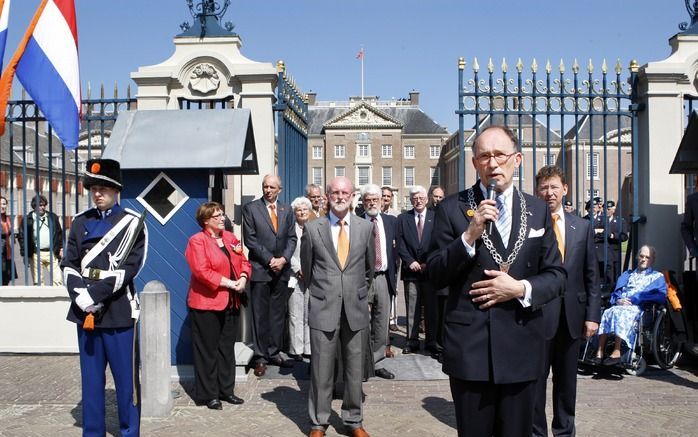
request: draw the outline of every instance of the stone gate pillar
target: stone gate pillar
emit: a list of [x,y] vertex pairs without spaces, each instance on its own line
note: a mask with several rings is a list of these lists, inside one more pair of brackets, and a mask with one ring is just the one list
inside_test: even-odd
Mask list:
[[[226,100],[229,107],[250,109],[256,147],[259,175],[247,175],[243,178],[230,176],[227,181],[228,189],[225,193],[225,201],[227,205],[235,204],[235,222],[240,225],[240,206],[244,200],[260,196],[262,175],[276,172],[275,140],[273,115],[274,93],[278,76],[275,67],[272,63],[252,61],[241,54],[242,41],[240,36],[219,26],[219,18],[214,12],[208,13],[204,10],[203,19],[195,19],[191,27],[174,38],[175,51],[170,58],[157,65],[139,67],[138,71],[131,73],[131,77],[137,85],[137,110],[166,109],[179,110],[181,102],[189,101],[193,108],[198,108],[197,102],[202,102],[205,109],[208,101]],[[196,145],[192,145],[192,153],[196,153]]]
[[698,30],[692,28],[669,39],[672,51],[668,59],[649,63],[638,70],[638,97],[645,108],[639,113],[638,154],[639,167],[637,191],[639,195],[639,214],[647,218],[647,222],[639,226],[638,242],[654,245],[658,250],[657,268],[682,271],[685,251],[679,230],[686,196],[683,175],[670,175],[669,171],[681,141],[685,126],[684,95],[698,95],[696,91],[698,66]]

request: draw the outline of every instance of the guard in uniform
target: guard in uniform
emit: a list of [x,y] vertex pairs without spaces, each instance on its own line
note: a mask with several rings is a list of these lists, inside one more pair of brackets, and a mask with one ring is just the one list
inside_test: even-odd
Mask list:
[[608,255],[610,272],[609,275],[613,285],[622,272],[621,266],[622,264],[622,252],[621,247],[622,243],[628,240],[629,236],[627,226],[624,219],[615,214],[616,208],[615,201],[609,200],[606,203],[606,209],[608,217]]
[[138,317],[139,307],[133,281],[145,262],[147,247],[147,231],[138,213],[119,207],[118,196],[122,188],[120,163],[109,159],[94,159],[88,161],[83,183],[90,191],[94,207],[77,215],[73,221],[62,263],[64,281],[72,301],[67,319],[77,324],[82,386],[83,436],[102,436],[106,435],[105,412],[105,371],[108,362],[115,384],[118,407],[118,417],[121,436],[139,436],[140,414],[138,379],[138,363],[135,356],[135,327]]

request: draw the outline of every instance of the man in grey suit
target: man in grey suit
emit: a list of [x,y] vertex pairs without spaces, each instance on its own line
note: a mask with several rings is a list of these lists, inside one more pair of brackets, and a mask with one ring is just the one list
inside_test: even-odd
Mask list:
[[290,261],[297,243],[293,210],[277,200],[282,187],[280,179],[274,175],[266,175],[262,182],[263,197],[243,205],[243,230],[244,242],[249,251],[249,259],[252,265],[251,291],[250,296],[252,319],[252,331],[254,374],[259,377],[265,375],[267,362],[283,367],[292,367],[292,361],[281,352],[289,294],[287,285],[290,277]]
[[577,361],[582,337],[587,338],[594,335],[598,328],[600,319],[600,295],[598,287],[598,266],[595,253],[592,223],[575,215],[563,212],[562,201],[568,190],[564,173],[557,166],[545,166],[539,170],[536,179],[538,196],[548,204],[559,249],[567,275],[566,286],[563,294],[542,307],[545,329],[545,356],[541,375],[537,382],[533,424],[533,436],[542,437],[548,435],[545,411],[547,378],[551,367],[553,374],[553,409],[552,432],[554,436],[575,436],[575,412],[577,377]]
[[341,348],[344,388],[342,419],[353,437],[368,437],[362,425],[362,345],[363,331],[369,327],[368,291],[373,279],[375,260],[372,224],[350,213],[354,192],[353,183],[347,177],[337,177],[330,182],[327,189],[330,210],[327,216],[308,222],[305,226],[301,242],[301,269],[304,273],[303,281],[310,294],[308,319],[312,354],[311,365],[311,381],[309,393],[309,414],[312,425],[309,437],[323,437],[329,424],[335,368],[331,365]]

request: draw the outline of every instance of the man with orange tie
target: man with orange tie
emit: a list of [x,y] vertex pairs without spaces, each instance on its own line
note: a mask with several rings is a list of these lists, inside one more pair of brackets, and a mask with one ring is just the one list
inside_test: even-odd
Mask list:
[[541,375],[537,382],[533,426],[533,436],[548,436],[548,431],[545,411],[547,378],[551,367],[553,374],[553,406],[552,435],[557,436],[575,436],[575,414],[577,361],[581,338],[588,338],[596,333],[600,319],[600,296],[598,286],[598,266],[595,253],[592,222],[563,211],[562,202],[568,191],[564,173],[557,166],[545,166],[537,174],[537,196],[547,203],[553,220],[553,226],[567,276],[564,294],[556,298],[542,308],[545,325],[545,358]]
[[249,251],[249,259],[253,268],[251,281],[250,304],[252,320],[252,335],[254,374],[259,377],[265,375],[267,363],[283,367],[293,367],[293,362],[282,352],[284,327],[289,295],[287,286],[290,275],[290,261],[297,243],[293,211],[287,206],[277,200],[282,187],[280,179],[275,175],[265,175],[262,183],[263,197],[243,205],[243,229],[244,243]]
[[352,182],[347,177],[337,177],[331,181],[326,192],[330,207],[328,215],[309,222],[305,225],[301,241],[301,269],[305,288],[310,293],[308,318],[312,354],[311,365],[311,377],[308,406],[311,425],[310,437],[323,437],[330,421],[335,368],[332,364],[340,349],[341,353],[344,386],[343,403],[341,409],[342,420],[351,437],[369,437],[363,427],[362,394],[364,332],[369,326],[368,292],[374,277],[376,251],[374,243],[373,224],[351,213],[351,208],[354,191]]

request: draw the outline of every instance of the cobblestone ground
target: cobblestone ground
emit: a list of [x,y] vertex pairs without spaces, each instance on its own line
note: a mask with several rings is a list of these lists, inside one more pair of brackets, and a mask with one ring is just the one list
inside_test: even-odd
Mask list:
[[[651,368],[641,377],[580,376],[577,409],[578,436],[698,436],[698,366],[692,361],[668,372]],[[302,436],[308,432],[307,409],[308,380],[256,378],[250,374],[248,381],[237,385],[236,393],[247,401],[241,406],[224,405],[223,411],[213,411],[195,405],[187,393],[190,387],[173,384],[173,391],[178,395],[172,413],[167,418],[143,418],[142,423],[142,436]],[[72,355],[1,355],[0,363],[0,436],[24,437],[29,436],[46,437],[79,436],[81,415],[78,358]],[[420,437],[425,436],[455,436],[455,420],[447,381],[389,381],[373,379],[363,385],[367,396],[364,406],[365,426],[372,436]],[[110,380],[107,393],[108,435],[118,436],[113,386]],[[329,436],[343,435],[344,431],[339,414],[341,401],[335,401]]]

